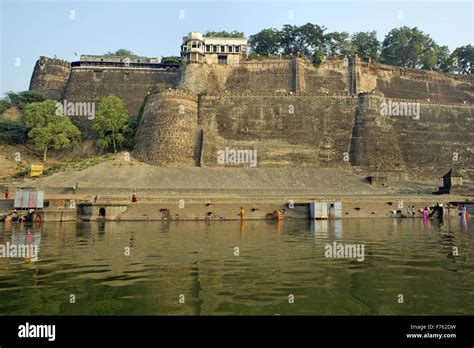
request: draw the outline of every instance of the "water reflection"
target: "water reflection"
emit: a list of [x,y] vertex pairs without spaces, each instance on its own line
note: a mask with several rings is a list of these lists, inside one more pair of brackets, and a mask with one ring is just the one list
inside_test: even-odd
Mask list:
[[327,220],[310,220],[310,230],[314,235],[316,239],[326,239],[328,236],[328,231],[329,221]]
[[[155,222],[100,222],[24,224],[0,224],[0,244],[12,242],[38,245],[40,253],[37,261],[0,259],[0,314],[97,314],[204,315],[279,314],[283,315],[346,314],[474,314],[474,295],[472,287],[474,251],[473,226],[457,218],[441,222],[418,219],[396,219],[298,220],[269,221]],[[324,245],[335,243],[364,243],[365,257],[363,263],[353,259],[327,259],[324,254]],[[414,300],[400,307],[393,299],[402,292]],[[71,292],[80,299],[73,307],[66,304]],[[289,293],[296,295],[296,303],[288,305]],[[185,303],[179,303],[180,295],[184,295]],[[239,256],[233,253],[238,246]],[[128,246],[129,256],[123,252]]]

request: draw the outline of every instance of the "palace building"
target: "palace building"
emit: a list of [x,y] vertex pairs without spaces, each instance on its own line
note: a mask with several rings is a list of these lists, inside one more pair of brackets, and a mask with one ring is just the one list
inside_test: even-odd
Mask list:
[[183,37],[183,41],[181,47],[181,54],[182,62],[191,63],[221,64],[226,65],[231,64],[235,65],[246,58],[247,46],[247,38],[231,37],[207,37],[197,32],[192,32]]

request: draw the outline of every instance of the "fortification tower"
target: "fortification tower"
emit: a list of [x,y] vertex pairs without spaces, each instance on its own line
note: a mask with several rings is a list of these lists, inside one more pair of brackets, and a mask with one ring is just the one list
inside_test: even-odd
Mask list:
[[136,138],[135,155],[138,159],[150,164],[162,166],[194,166],[199,165],[201,148],[200,133],[197,126],[197,119],[198,99],[197,95],[189,91],[177,90],[169,90],[149,95],[139,127]]
[[369,173],[388,172],[394,175],[403,177],[407,171],[397,133],[388,117],[380,115],[380,105],[385,99],[383,95],[376,92],[371,93],[360,93],[358,96],[358,101],[351,141],[350,156],[352,165],[365,170]]
[[37,60],[31,79],[29,89],[42,92],[48,99],[52,99],[59,100],[63,98],[71,70],[71,65],[69,62],[59,59],[53,59],[42,56]]

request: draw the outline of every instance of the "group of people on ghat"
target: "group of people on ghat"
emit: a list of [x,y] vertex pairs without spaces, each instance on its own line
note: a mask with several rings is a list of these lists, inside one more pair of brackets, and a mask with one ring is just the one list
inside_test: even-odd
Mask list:
[[[424,220],[428,220],[429,218],[434,216],[435,212],[440,206],[438,203],[435,207],[430,206],[424,207],[424,209],[420,211],[422,216]],[[466,219],[468,218],[468,214],[467,207],[464,205],[458,203],[457,206],[458,210],[458,214],[462,219]],[[408,206],[406,209],[406,217],[412,217],[412,218],[416,217],[417,210],[416,212],[415,206]]]

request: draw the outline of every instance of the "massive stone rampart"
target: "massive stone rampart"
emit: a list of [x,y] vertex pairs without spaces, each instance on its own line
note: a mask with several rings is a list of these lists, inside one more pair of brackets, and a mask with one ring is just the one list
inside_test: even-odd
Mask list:
[[[250,60],[234,65],[209,65],[197,63],[184,65],[179,69],[164,70],[156,69],[112,67],[69,67],[67,62],[44,61],[36,65],[31,87],[71,101],[89,102],[113,94],[123,99],[130,114],[135,116],[149,93],[136,140],[135,156],[148,163],[165,166],[223,166],[218,162],[217,151],[226,149],[257,150],[258,166],[270,167],[293,166],[354,168],[367,173],[385,173],[404,177],[425,178],[439,177],[452,167],[458,168],[468,178],[474,179],[474,124],[472,115],[474,98],[473,77],[410,69],[362,62],[356,58],[348,60],[326,60],[317,67],[304,58],[295,56]],[[419,118],[381,114],[381,102],[419,103]],[[177,86],[180,90],[168,90]]]
[[36,62],[30,82],[29,89],[41,92],[49,99],[53,99],[58,100],[62,98],[64,94],[71,70],[71,66],[69,62],[63,60],[44,57],[40,57]]
[[73,67],[64,95],[64,99],[74,102],[90,102],[94,101],[98,102],[102,98],[111,95],[115,95],[123,100],[128,111],[132,117],[136,117],[143,103],[145,96],[155,88],[174,87],[178,84],[179,78],[179,70],[161,70],[141,68],[104,68],[92,69],[89,67]]
[[199,165],[200,150],[201,146],[200,133],[197,127],[198,101],[198,97],[193,93],[181,90],[174,90],[172,91],[165,91],[153,94],[148,97],[136,137],[135,155],[138,159],[151,164],[165,166],[194,166]]

